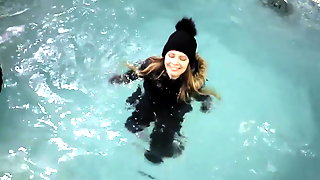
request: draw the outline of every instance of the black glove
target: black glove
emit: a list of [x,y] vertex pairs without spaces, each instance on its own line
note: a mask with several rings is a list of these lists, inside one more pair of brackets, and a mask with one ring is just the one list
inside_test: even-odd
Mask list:
[[206,113],[210,112],[210,111],[212,107],[212,98],[209,96],[207,96],[207,98],[201,102],[201,106],[200,108],[201,112]]
[[123,75],[115,75],[113,76],[109,79],[109,83],[114,84],[119,84],[130,80],[126,79]]
[[125,73],[121,75],[116,75],[112,76],[109,80],[109,83],[114,84],[119,84],[123,83],[127,84],[134,80],[138,79],[138,75],[132,70],[130,70]]

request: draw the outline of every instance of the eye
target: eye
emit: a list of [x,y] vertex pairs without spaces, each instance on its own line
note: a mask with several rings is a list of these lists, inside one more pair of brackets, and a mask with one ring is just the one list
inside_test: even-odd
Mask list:
[[186,61],[187,59],[187,57],[185,56],[180,56],[180,60],[182,61]]
[[170,53],[167,55],[171,58],[174,58],[175,56],[175,54],[174,53]]

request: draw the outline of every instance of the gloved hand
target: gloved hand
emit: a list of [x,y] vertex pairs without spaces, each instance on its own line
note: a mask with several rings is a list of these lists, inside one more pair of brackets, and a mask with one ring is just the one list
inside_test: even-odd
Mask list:
[[116,75],[112,76],[111,78],[109,78],[108,82],[112,84],[117,84],[121,83],[121,75]]
[[114,84],[129,83],[131,81],[125,76],[127,75],[116,75],[112,76],[109,80],[108,79],[109,83]]
[[109,79],[109,83],[113,84],[117,83],[116,84],[126,83],[125,84],[131,83],[130,82],[135,80],[138,79],[138,75],[132,70],[128,70],[127,72],[121,75],[114,75]]
[[210,112],[210,111],[212,107],[212,99],[209,95],[206,99],[201,102],[201,106],[200,108],[201,112],[206,113]]

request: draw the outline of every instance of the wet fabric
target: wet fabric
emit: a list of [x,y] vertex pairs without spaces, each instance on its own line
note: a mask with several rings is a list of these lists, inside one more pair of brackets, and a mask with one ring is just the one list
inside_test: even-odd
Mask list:
[[[143,130],[144,128],[149,127],[151,122],[154,122],[154,126],[151,134],[150,135],[150,148],[145,154],[148,159],[153,162],[162,162],[162,157],[171,157],[181,153],[181,149],[183,149],[183,145],[179,141],[181,125],[184,119],[184,115],[192,110],[192,107],[189,102],[178,101],[178,96],[182,82],[180,78],[176,80],[171,80],[165,72],[157,79],[158,73],[153,73],[143,78],[143,88],[139,86],[135,92],[131,96],[127,98],[126,102],[134,107],[134,110],[131,115],[126,121],[125,126],[130,132],[135,133]],[[125,76],[127,79],[134,80],[138,78],[133,71],[128,71]],[[141,69],[145,67],[150,63],[147,59],[142,65]]]
[[[178,100],[180,89],[183,83],[182,75],[181,77],[175,80],[170,79],[166,72],[155,71],[143,77],[143,87],[139,86],[131,96],[127,98],[126,102],[133,107],[133,111],[130,117],[128,117],[125,123],[125,126],[130,132],[135,133],[139,132],[150,126],[153,121],[154,125],[151,135],[150,133],[150,148],[146,151],[145,156],[147,159],[155,163],[161,163],[163,157],[174,157],[180,154],[184,148],[181,138],[180,129],[181,129],[185,114],[192,111],[191,100],[185,101]],[[129,70],[125,74],[114,76],[109,80],[112,83],[128,83],[139,78],[139,77],[133,70]],[[193,99],[198,101],[202,101],[201,111],[206,112],[210,109],[211,101],[211,97],[208,95],[192,95]],[[149,58],[141,63],[140,70],[144,69],[152,62]]]
[[[161,162],[163,157],[171,157],[179,153],[183,146],[179,147],[174,142],[175,139],[179,139],[180,134],[181,124],[183,122],[185,113],[189,112],[193,109],[190,104],[186,102],[180,102],[177,98],[181,86],[180,80],[170,80],[165,73],[162,77],[157,80],[153,80],[146,77],[144,80],[143,87],[144,93],[139,86],[136,91],[127,99],[127,103],[134,105],[135,109],[127,120],[125,126],[130,132],[135,133],[140,131],[149,126],[151,122],[154,122],[154,126],[150,138],[151,139],[150,146],[150,150],[146,152],[146,157],[153,162]],[[153,158],[148,158],[151,154]]]

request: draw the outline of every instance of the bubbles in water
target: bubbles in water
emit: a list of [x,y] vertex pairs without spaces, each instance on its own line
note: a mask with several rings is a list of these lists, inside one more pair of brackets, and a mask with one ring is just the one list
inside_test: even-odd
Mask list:
[[60,138],[50,138],[50,142],[53,143],[55,143],[58,147],[58,151],[67,150],[71,150],[75,149],[71,147]]
[[270,124],[267,122],[265,122],[261,125],[263,126],[260,126],[256,127],[258,128],[260,132],[265,133],[269,136],[271,135],[269,134],[274,134],[275,133],[275,129],[270,128]]
[[107,132],[106,130],[107,135],[109,140],[114,140],[116,137],[120,136],[120,133],[115,131],[108,130]]
[[96,131],[95,130],[81,129],[79,130],[72,131],[74,132],[72,133],[76,136],[81,137],[81,136],[91,138],[95,136],[96,135]]
[[314,158],[318,157],[316,153],[312,151],[308,144],[306,144],[300,149],[300,153],[304,156]]
[[58,33],[62,34],[65,33],[70,32],[70,29],[66,29],[61,27],[61,28],[58,29]]
[[10,173],[4,173],[4,174],[1,178],[0,176],[1,180],[12,180],[12,176],[13,177]]
[[251,130],[251,128],[255,123],[255,121],[251,120],[249,121],[246,122],[246,121],[240,123],[239,129],[239,133],[245,133]]
[[124,8],[124,9],[128,15],[132,16],[136,14],[136,11],[134,7],[127,6],[127,7]]
[[46,167],[45,170],[44,174],[47,176],[49,176],[53,174],[53,173],[57,173],[57,170],[49,167]]

